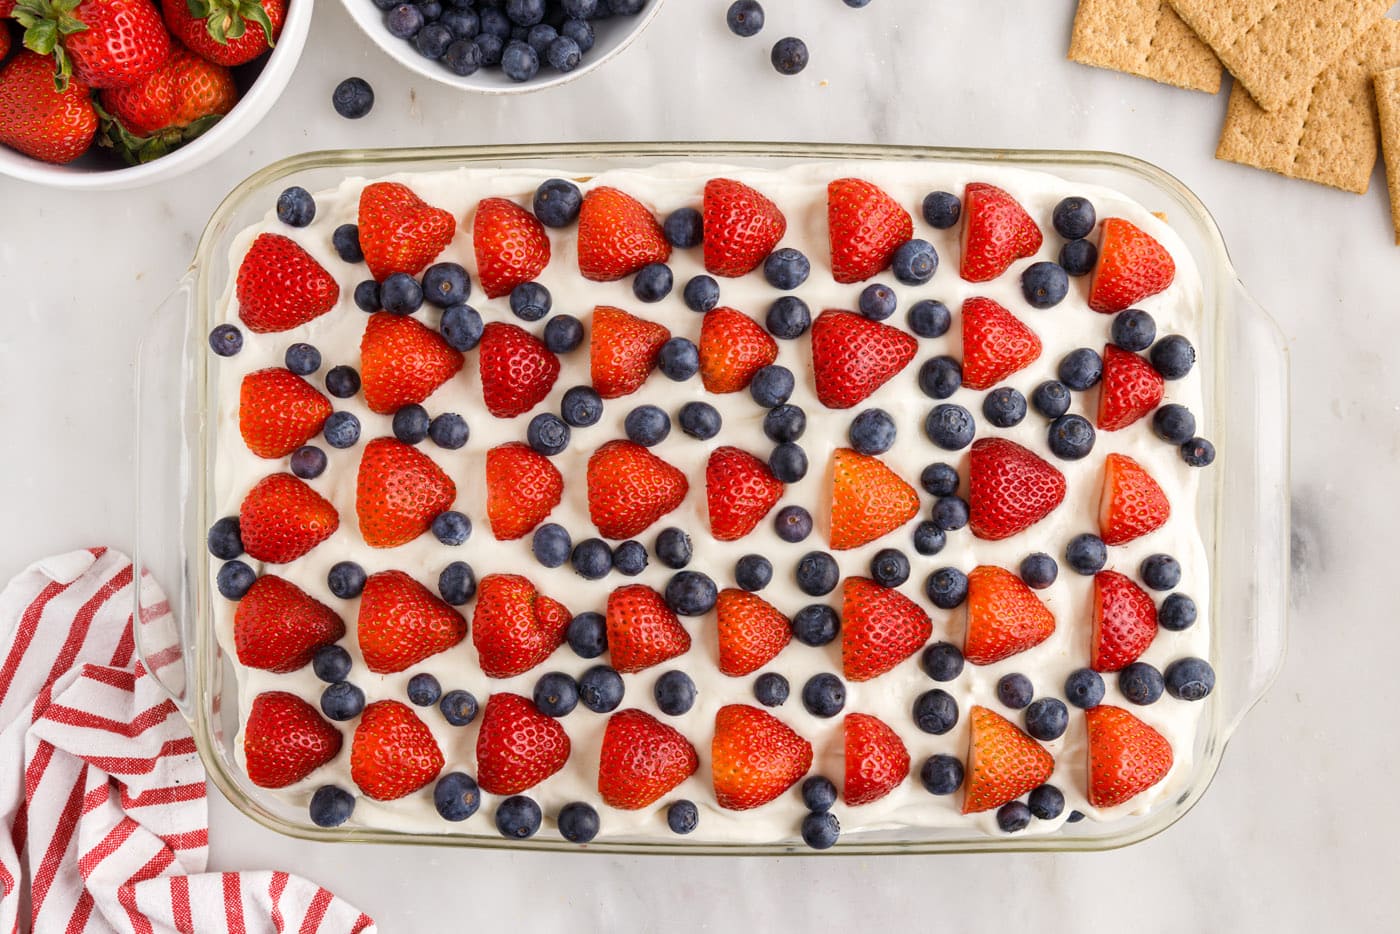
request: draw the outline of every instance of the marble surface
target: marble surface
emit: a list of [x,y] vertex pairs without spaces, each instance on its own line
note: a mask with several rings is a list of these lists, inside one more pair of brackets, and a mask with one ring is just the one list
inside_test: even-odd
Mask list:
[[[240,146],[195,174],[150,191],[71,195],[0,180],[0,422],[9,440],[0,471],[0,578],[49,552],[100,542],[130,548],[133,522],[132,364],[135,342],[185,267],[208,214],[231,186],[254,169],[291,152],[335,147],[561,140],[759,138],[1120,150],[1150,159],[1185,180],[1213,210],[1245,283],[1288,333],[1293,363],[1293,608],[1289,659],[1274,689],[1243,723],[1205,800],[1169,832],[1126,850],[1094,855],[732,861],[531,855],[319,845],[283,839],[252,824],[216,795],[211,800],[213,861],[220,868],[279,866],[303,872],[357,902],[391,932],[468,928],[507,917],[518,930],[728,930],[744,924],[774,930],[933,924],[956,930],[1083,931],[1130,924],[1140,930],[1395,930],[1400,909],[1388,895],[1399,870],[1400,811],[1393,788],[1400,755],[1386,706],[1400,641],[1386,582],[1400,546],[1395,470],[1400,457],[1400,368],[1388,366],[1390,349],[1400,345],[1400,249],[1394,246],[1379,167],[1369,195],[1360,198],[1211,159],[1226,101],[1065,62],[1073,2],[877,0],[861,11],[832,0],[767,0],[768,27],[760,40],[737,40],[723,29],[724,0],[672,0],[649,32],[618,61],[562,89],[508,100],[470,96],[409,77],[359,33],[336,0],[321,0],[311,40],[288,94]],[[338,119],[328,106],[331,87],[349,73],[366,76],[379,93],[374,114],[359,123]],[[809,40],[814,61],[800,78],[778,78],[767,66],[768,43],[793,32]]]

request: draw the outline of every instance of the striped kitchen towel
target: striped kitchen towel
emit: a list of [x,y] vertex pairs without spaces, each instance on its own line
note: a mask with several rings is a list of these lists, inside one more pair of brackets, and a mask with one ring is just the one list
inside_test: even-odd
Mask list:
[[[284,872],[207,872],[208,828],[205,775],[186,722],[136,657],[132,624],[170,648],[149,657],[157,671],[179,660],[170,611],[156,583],[147,576],[134,583],[132,561],[115,550],[96,548],[42,560],[21,573],[0,594],[0,813],[6,832],[0,834],[0,934],[30,929],[35,932],[356,932],[376,930],[372,920],[318,885]],[[134,585],[142,588],[147,613],[133,624]]]

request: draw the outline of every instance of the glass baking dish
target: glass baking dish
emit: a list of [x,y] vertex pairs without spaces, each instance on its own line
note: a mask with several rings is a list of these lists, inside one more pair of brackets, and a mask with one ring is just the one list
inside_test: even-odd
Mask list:
[[[277,832],[314,840],[619,853],[750,855],[815,853],[798,843],[755,845],[686,842],[682,839],[601,841],[582,847],[545,837],[516,841],[485,833],[422,834],[352,827],[318,829],[304,813],[254,787],[236,763],[237,694],[231,667],[219,648],[212,623],[210,569],[204,534],[214,516],[211,471],[215,393],[205,338],[227,282],[231,241],[240,230],[260,220],[290,179],[312,191],[334,187],[348,175],[374,176],[466,166],[507,169],[550,168],[581,176],[607,169],[699,160],[778,168],[798,162],[868,160],[987,162],[1048,171],[1069,180],[1109,186],[1168,216],[1200,267],[1205,307],[1201,345],[1207,410],[1201,413],[1202,434],[1215,439],[1220,456],[1203,484],[1199,518],[1211,566],[1212,662],[1219,676],[1217,690],[1207,699],[1190,779],[1182,793],[1145,814],[1108,822],[1083,821],[1046,836],[1012,837],[919,828],[846,834],[831,854],[1103,850],[1131,844],[1159,833],[1184,815],[1208,788],[1232,733],[1278,672],[1284,655],[1288,575],[1289,512],[1287,359],[1282,334],[1239,282],[1215,222],[1196,196],[1171,175],[1144,161],[1113,153],[958,149],[883,146],[716,142],[595,144],[317,152],[284,159],[248,177],[224,200],[208,223],[186,277],[158,312],[138,359],[138,528],[135,563],[165,585],[178,632],[178,648],[138,638],[143,658],[179,651],[182,663],[165,666],[160,678],[192,727],[199,752],[215,785],[246,815]],[[141,619],[163,609],[137,605]]]

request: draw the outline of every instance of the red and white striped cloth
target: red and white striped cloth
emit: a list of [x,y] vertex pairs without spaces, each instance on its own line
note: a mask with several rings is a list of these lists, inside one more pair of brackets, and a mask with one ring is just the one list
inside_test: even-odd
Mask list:
[[[102,932],[373,932],[372,920],[325,889],[287,872],[207,872],[208,828],[205,774],[185,720],[136,658],[133,636],[133,565],[116,550],[96,548],[42,560],[21,573],[0,594],[0,812],[7,832],[0,835],[0,932]],[[153,608],[136,624],[172,630],[168,605],[153,579],[142,577],[143,606]],[[173,648],[150,659],[156,670],[179,659]]]

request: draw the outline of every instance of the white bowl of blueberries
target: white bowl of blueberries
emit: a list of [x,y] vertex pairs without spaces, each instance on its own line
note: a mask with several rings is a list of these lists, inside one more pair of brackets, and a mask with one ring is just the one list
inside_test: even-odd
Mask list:
[[448,85],[493,95],[535,90],[561,84],[597,68],[623,50],[651,22],[663,0],[343,0],[351,16],[373,41],[410,70]]

